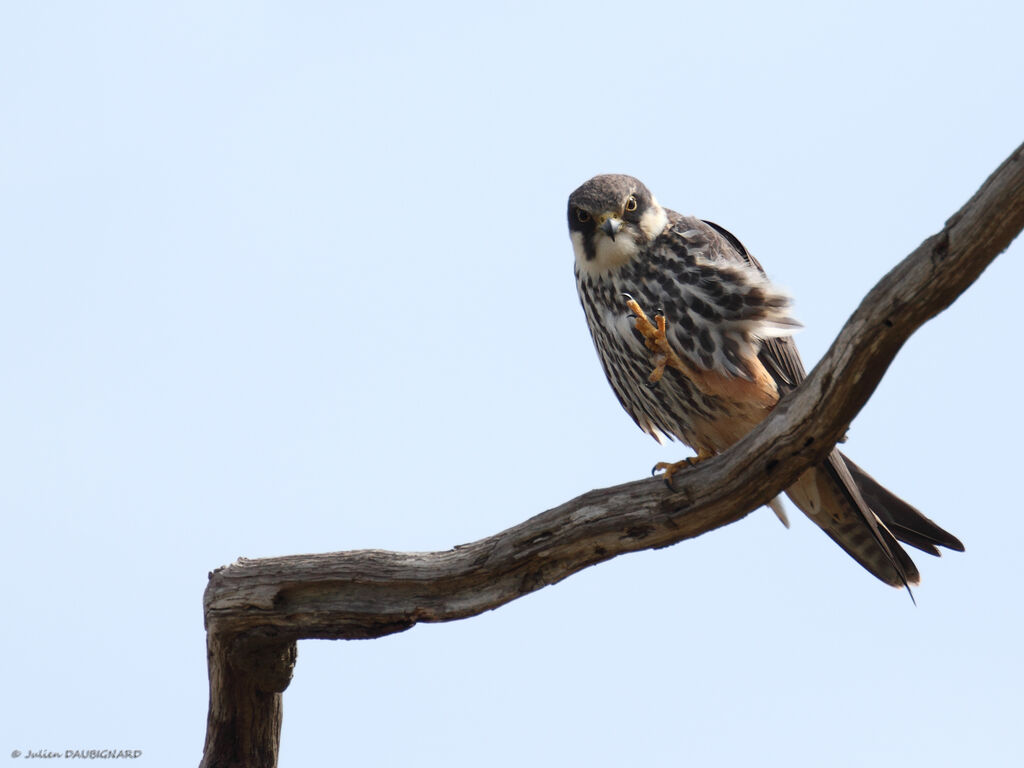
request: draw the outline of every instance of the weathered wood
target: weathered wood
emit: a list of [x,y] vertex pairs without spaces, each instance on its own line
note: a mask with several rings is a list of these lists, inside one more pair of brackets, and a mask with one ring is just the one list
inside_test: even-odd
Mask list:
[[647,479],[587,493],[491,537],[442,552],[410,553],[368,550],[238,561],[211,574],[204,601],[210,660],[210,710],[203,766],[274,766],[281,718],[280,694],[290,678],[296,640],[307,638],[371,638],[405,630],[419,622],[447,621],[476,615],[560,580],[588,566],[628,552],[671,545],[738,520],[774,497],[829,451],[870,396],[899,349],[918,327],[950,305],[1024,227],[1024,144],[1003,163],[959,212],[889,273],[867,295],[809,378],[778,405],[768,419],[730,450],[674,477],[675,492],[669,492],[661,480]]
[[244,766],[276,766],[282,720],[282,693],[290,682],[298,648],[294,642],[280,642],[264,633],[227,633],[207,632],[210,697],[206,741],[201,768],[232,768]]

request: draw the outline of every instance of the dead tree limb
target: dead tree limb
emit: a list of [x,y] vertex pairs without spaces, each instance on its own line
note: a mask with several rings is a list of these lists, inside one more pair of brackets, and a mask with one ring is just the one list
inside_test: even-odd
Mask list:
[[238,561],[211,574],[204,598],[210,682],[210,704],[203,766],[275,766],[281,721],[281,693],[291,679],[297,640],[374,638],[407,629],[419,622],[449,621],[477,615],[560,580],[584,568],[627,552],[667,546],[739,520],[789,486],[808,466],[823,459],[867,401],[899,349],[917,328],[950,305],[1024,228],[1024,144],[1005,161],[939,233],[927,239],[870,291],[806,381],[778,405],[769,418],[729,451],[675,477],[676,492],[670,494],[661,480],[647,479],[587,493],[491,537],[442,552],[412,553],[368,550]]

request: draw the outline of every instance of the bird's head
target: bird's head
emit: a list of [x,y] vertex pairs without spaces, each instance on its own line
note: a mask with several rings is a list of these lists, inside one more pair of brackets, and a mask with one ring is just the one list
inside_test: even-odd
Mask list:
[[631,260],[641,248],[662,233],[668,222],[667,214],[643,183],[628,175],[610,174],[596,176],[583,184],[570,195],[568,205],[568,225],[575,253],[578,271],[600,275],[615,269]]

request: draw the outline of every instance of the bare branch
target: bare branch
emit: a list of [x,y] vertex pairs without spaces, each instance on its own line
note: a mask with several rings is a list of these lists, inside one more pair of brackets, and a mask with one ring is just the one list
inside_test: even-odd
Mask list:
[[[290,678],[296,640],[307,638],[371,638],[405,630],[419,622],[447,621],[476,615],[558,581],[586,567],[627,552],[667,546],[736,521],[775,496],[828,453],[873,392],[897,352],[916,329],[950,305],[1024,227],[1024,146],[1018,148],[992,175],[964,207],[879,282],[853,314],[821,362],[798,389],[783,399],[767,420],[730,450],[676,476],[674,494],[660,480],[648,479],[587,493],[493,536],[443,552],[409,553],[369,550],[251,560],[243,559],[212,574],[204,599],[210,653],[211,701],[204,765],[275,764],[280,717],[280,694]],[[237,749],[254,733],[261,746],[246,743],[244,754]],[[253,664],[253,653],[262,646],[263,664]],[[251,677],[259,668],[265,671],[260,679]],[[238,704],[239,689],[249,698]]]

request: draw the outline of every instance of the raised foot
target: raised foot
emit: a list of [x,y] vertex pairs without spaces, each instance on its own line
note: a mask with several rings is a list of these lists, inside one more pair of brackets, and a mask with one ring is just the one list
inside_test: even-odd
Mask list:
[[662,315],[656,315],[653,323],[634,299],[629,298],[626,305],[636,317],[635,327],[643,336],[647,347],[652,353],[652,360],[654,368],[649,376],[650,383],[656,383],[663,377],[666,365],[682,370],[688,369],[672,349],[666,335],[666,318]]
[[667,462],[658,462],[652,469],[652,475],[662,472],[662,477],[667,484],[672,488],[672,478],[675,473],[683,469],[689,468],[715,455],[713,452],[702,449],[698,449],[697,455],[693,457],[689,457],[678,462],[671,463]]

